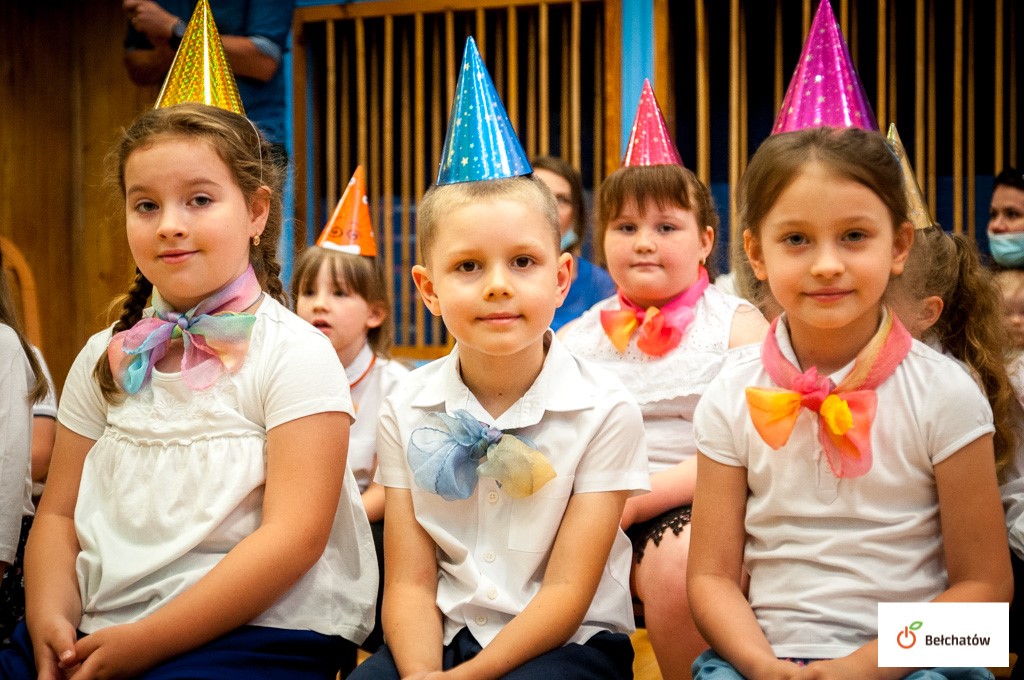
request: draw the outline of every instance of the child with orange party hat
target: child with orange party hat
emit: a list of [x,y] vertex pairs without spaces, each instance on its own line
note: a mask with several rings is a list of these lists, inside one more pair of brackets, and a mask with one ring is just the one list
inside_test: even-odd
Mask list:
[[524,176],[531,170],[471,38],[466,46],[437,184],[426,193],[416,214],[421,262],[412,271],[422,300],[458,341],[450,355],[412,372],[382,405],[378,435],[378,478],[386,488],[385,531],[386,578],[383,617],[386,646],[356,669],[350,678],[610,678],[632,678],[632,613],[628,595],[629,543],[617,524],[627,495],[648,488],[642,424],[636,404],[614,377],[569,354],[548,327],[571,282],[571,255],[561,253],[555,198],[539,179]]
[[[91,337],[70,370],[61,399],[51,470],[26,551],[27,626],[17,628],[12,647],[0,655],[0,678],[233,678],[331,680],[371,629],[377,575],[369,527],[345,455],[353,409],[344,372],[327,338],[285,308],[276,251],[281,225],[281,171],[269,158],[270,146],[246,117],[207,104],[179,103],[145,112],[125,130],[110,159],[124,205],[127,237],[138,271],[115,324]],[[181,46],[191,45],[198,19],[194,17]],[[214,82],[196,92],[205,100]],[[221,52],[216,40],[202,51]],[[196,13],[209,12],[203,0]]]
[[730,348],[760,341],[768,325],[759,312],[748,304],[709,285],[714,275],[714,248],[718,221],[709,190],[685,167],[669,135],[649,82],[645,80],[623,166],[604,181],[599,194],[599,239],[611,274],[619,293],[599,303],[559,333],[569,350],[616,373],[640,404],[644,417],[653,493],[627,500],[622,522],[634,546],[633,590],[644,605],[644,621],[664,678],[688,678],[691,661],[707,646],[689,616],[685,580],[689,541],[689,519],[696,469],[691,415],[706,386],[716,374]]
[[[986,668],[915,668],[881,666],[880,653],[898,645],[896,629],[880,630],[879,602],[1001,602],[1010,599],[1012,581],[993,453],[992,408],[970,374],[950,358],[917,341],[884,302],[891,280],[903,272],[915,237],[900,163],[879,131],[862,129],[871,112],[849,97],[859,86],[827,0],[821,2],[791,91],[824,112],[840,109],[843,128],[823,127],[815,115],[768,138],[750,160],[740,190],[740,217],[749,269],[782,309],[762,344],[733,352],[705,393],[693,417],[699,452],[688,588],[694,618],[711,647],[693,665],[695,679],[768,678],[992,678]],[[815,82],[854,84],[815,93]],[[780,120],[800,108],[785,104]],[[826,72],[833,66],[842,70],[842,79]]]
[[[314,246],[304,250],[295,262],[291,291],[297,314],[317,328],[329,338],[345,370],[357,416],[350,430],[347,464],[354,474],[371,527],[377,552],[381,587],[383,583],[383,540],[384,488],[372,480],[377,466],[376,429],[380,404],[409,370],[390,358],[393,329],[391,318],[391,297],[382,262],[378,256],[368,205],[364,171],[359,165],[349,182],[332,216]],[[378,624],[362,646],[374,652],[381,644],[378,596]]]

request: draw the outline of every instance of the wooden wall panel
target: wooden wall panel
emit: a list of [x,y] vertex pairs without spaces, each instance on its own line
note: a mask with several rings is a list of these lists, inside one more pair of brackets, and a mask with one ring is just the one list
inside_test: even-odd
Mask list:
[[0,23],[4,28],[0,51],[0,231],[21,249],[34,273],[38,289],[44,353],[58,386],[62,384],[72,361],[90,334],[104,326],[108,302],[125,288],[132,269],[120,221],[103,182],[103,158],[119,128],[155,99],[155,91],[145,92],[131,84],[122,65],[121,46],[125,28],[119,3],[63,0],[40,1],[18,0],[0,3]]

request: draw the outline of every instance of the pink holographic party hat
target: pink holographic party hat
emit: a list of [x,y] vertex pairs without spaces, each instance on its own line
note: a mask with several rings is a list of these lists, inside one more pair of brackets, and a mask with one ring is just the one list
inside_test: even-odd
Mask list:
[[683,162],[678,150],[669,134],[668,127],[656,99],[649,80],[645,78],[622,166],[676,165],[682,166]]
[[843,128],[854,127],[878,132],[877,122],[852,62],[849,51],[828,0],[821,0],[779,113],[772,130],[772,134],[823,126]]

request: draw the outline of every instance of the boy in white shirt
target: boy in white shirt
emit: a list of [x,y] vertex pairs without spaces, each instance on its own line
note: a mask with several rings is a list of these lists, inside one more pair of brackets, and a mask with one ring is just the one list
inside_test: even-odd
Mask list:
[[[444,670],[477,678],[506,677],[631,678],[632,649],[627,635],[633,628],[629,590],[630,544],[618,525],[626,497],[649,486],[641,415],[633,399],[613,376],[570,354],[548,328],[571,282],[571,257],[560,253],[556,206],[548,190],[532,176],[435,186],[425,195],[418,212],[421,264],[413,268],[413,278],[425,303],[458,341],[450,356],[412,372],[382,405],[378,430],[379,479],[386,488],[385,535],[386,582],[382,617],[387,645],[357,669],[351,678],[429,678]],[[509,450],[524,454],[525,477],[499,469]]]

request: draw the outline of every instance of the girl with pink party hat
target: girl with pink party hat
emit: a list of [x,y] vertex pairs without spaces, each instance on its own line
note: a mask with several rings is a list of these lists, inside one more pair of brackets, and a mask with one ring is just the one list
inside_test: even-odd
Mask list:
[[714,274],[713,256],[718,219],[708,189],[684,166],[669,135],[649,82],[645,82],[623,167],[606,178],[599,195],[599,237],[618,294],[599,303],[559,333],[568,349],[613,371],[636,397],[644,417],[653,492],[628,499],[621,523],[634,544],[632,587],[643,604],[645,625],[664,678],[688,678],[691,661],[707,646],[689,616],[685,579],[688,557],[690,507],[696,475],[692,412],[731,347],[760,341],[768,325],[754,307],[709,285]]

